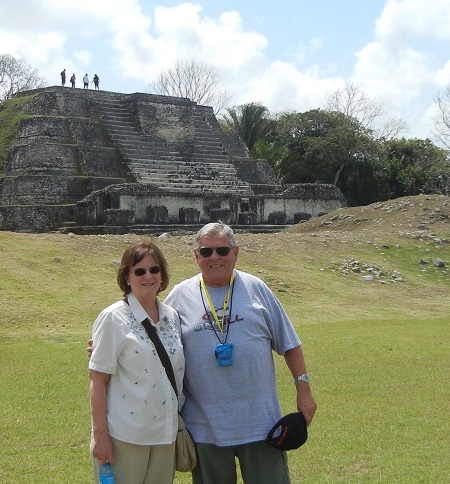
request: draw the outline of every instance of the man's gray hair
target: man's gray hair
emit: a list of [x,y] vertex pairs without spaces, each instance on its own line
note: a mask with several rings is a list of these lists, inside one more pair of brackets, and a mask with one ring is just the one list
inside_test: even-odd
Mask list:
[[237,245],[234,233],[231,227],[219,221],[220,222],[209,223],[205,225],[198,231],[196,236],[195,243],[196,248],[199,248],[199,241],[201,237],[208,236],[220,236],[225,235],[228,237],[231,247],[235,247]]

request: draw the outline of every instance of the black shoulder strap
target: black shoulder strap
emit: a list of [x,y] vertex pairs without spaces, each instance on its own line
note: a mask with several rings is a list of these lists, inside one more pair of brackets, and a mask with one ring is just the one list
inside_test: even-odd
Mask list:
[[[151,324],[148,318],[147,318],[141,322],[144,327],[149,337],[152,341],[154,345],[160,359],[165,369],[168,378],[172,386],[178,399],[178,394],[175,379],[173,368],[169,357],[157,333],[155,326]],[[123,300],[129,305],[127,298]]]
[[178,394],[172,365],[169,357],[157,333],[155,326],[151,324],[147,317],[142,323],[149,337],[152,341],[158,354],[161,361],[164,367],[168,378],[174,390],[178,399]]

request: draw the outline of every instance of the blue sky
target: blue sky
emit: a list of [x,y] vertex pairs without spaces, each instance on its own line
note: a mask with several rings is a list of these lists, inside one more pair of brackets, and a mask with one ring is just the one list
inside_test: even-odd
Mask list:
[[404,120],[409,127],[405,137],[432,138],[435,93],[450,84],[450,0],[296,0],[265,2],[254,0],[201,0],[197,2],[169,0],[17,0],[13,3],[2,0],[0,4],[0,53],[8,53],[21,58],[37,69],[50,85],[59,84],[59,72],[64,68],[77,75],[79,87],[84,73],[100,75],[100,89],[129,93],[146,91],[149,82],[162,70],[171,66],[178,60],[195,60],[209,63],[221,73],[224,89],[234,94],[233,104],[259,101],[275,113],[288,109],[301,112],[325,106],[326,97],[350,81],[385,109],[386,116]]

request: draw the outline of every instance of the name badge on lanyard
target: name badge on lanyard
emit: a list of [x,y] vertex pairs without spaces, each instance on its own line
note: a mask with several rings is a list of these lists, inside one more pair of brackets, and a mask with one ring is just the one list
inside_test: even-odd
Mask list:
[[219,366],[229,366],[233,364],[233,344],[229,343],[223,343],[221,344],[217,344],[215,352],[215,355]]
[[[234,282],[235,276],[233,271],[232,277],[231,275],[229,286],[224,299],[222,319],[220,321],[202,276],[200,280],[200,292],[205,310],[213,330],[220,343],[216,345],[215,356],[219,366],[229,366],[233,364],[233,344],[226,342],[228,336],[229,326],[229,322],[227,323],[225,333],[224,335],[226,315],[229,303],[230,305],[230,314],[231,312],[231,303],[234,286]],[[205,294],[210,308],[210,312],[214,320],[210,322],[210,317],[203,299],[203,293]],[[220,330],[220,335],[218,333],[215,326]],[[220,336],[221,334],[223,339]]]

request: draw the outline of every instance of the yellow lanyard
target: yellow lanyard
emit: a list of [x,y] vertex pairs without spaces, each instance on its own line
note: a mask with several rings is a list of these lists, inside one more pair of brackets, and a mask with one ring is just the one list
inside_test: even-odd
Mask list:
[[204,293],[205,293],[210,310],[215,322],[217,325],[222,335],[223,335],[223,331],[227,308],[228,308],[228,304],[230,300],[231,290],[235,276],[233,271],[229,284],[229,286],[224,299],[223,308],[222,320],[220,322],[217,314],[202,276],[201,277],[201,286]]

